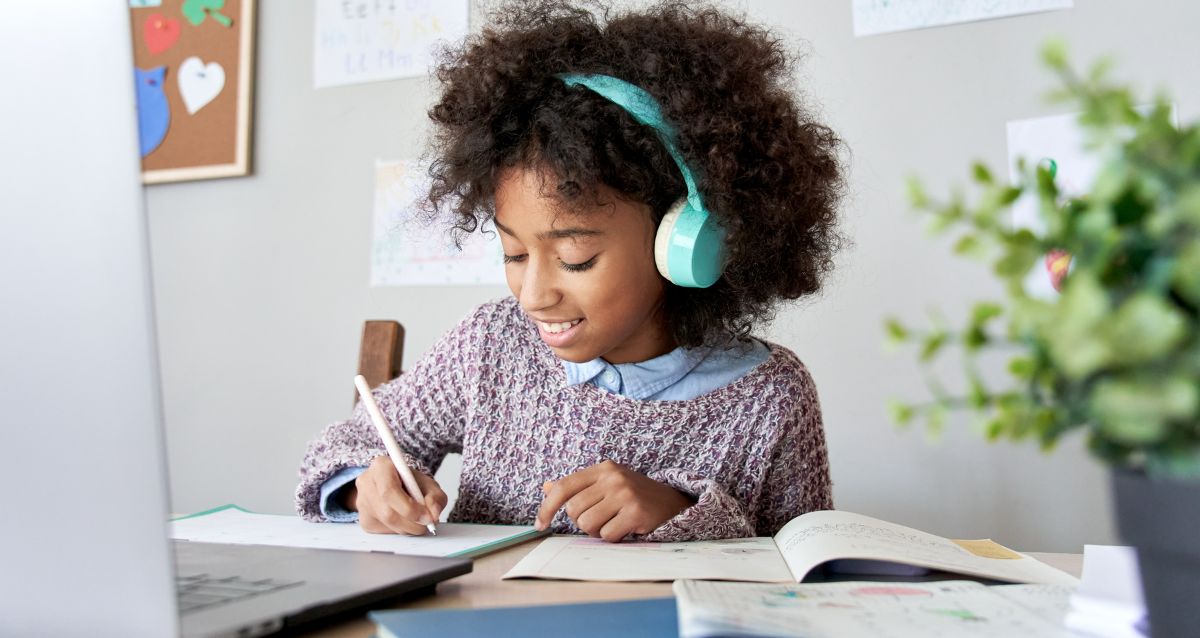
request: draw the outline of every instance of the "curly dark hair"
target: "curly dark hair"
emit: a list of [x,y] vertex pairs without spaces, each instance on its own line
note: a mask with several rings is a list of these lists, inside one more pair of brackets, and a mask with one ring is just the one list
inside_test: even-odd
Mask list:
[[634,12],[615,13],[606,3],[590,2],[590,9],[549,0],[517,0],[496,8],[483,31],[439,53],[440,98],[428,113],[436,126],[429,151],[432,183],[427,206],[453,212],[455,236],[460,239],[494,218],[494,191],[505,168],[534,169],[553,178],[548,193],[567,204],[598,195],[597,184],[607,185],[629,200],[648,204],[656,224],[686,191],[681,173],[651,127],[638,123],[627,111],[584,87],[568,87],[556,74],[570,72],[612,75],[643,88],[659,101],[666,119],[677,128],[679,149],[696,175],[704,202],[727,230],[728,260],[722,278],[706,290],[667,285],[663,309],[668,328],[680,345],[687,347],[745,339],[756,322],[771,320],[776,303],[817,293],[843,240],[836,228],[837,210],[844,188],[840,138],[813,117],[788,87],[796,60],[777,35],[737,17],[695,3],[665,2]]

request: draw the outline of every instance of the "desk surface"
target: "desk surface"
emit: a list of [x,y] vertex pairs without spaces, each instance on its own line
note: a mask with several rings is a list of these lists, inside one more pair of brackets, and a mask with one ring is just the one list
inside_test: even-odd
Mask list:
[[[539,541],[524,543],[475,560],[473,572],[438,584],[436,594],[394,605],[395,609],[473,608],[515,606],[539,604],[593,602],[672,596],[671,583],[621,583],[531,580],[526,579],[502,581],[500,577],[536,546]],[[374,625],[364,616],[304,635],[316,638],[366,638],[374,635]],[[1031,556],[1078,577],[1082,568],[1082,554],[1031,553]]]

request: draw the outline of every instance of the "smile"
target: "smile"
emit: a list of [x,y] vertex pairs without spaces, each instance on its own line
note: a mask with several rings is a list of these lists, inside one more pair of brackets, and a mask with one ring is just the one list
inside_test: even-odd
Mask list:
[[538,322],[543,331],[550,334],[557,334],[568,330],[579,323],[582,319],[577,319],[569,322],[553,323]]
[[584,319],[577,319],[572,321],[560,322],[548,322],[536,321],[541,339],[549,346],[555,348],[561,348],[569,346],[578,336],[581,332],[580,325]]

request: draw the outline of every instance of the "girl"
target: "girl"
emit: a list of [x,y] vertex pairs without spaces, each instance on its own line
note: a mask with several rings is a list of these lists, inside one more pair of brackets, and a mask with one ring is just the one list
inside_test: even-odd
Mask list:
[[799,513],[832,507],[821,415],[813,380],[792,351],[748,337],[780,301],[815,294],[840,242],[834,223],[842,186],[838,138],[809,115],[786,86],[792,71],[789,55],[770,32],[714,10],[668,2],[640,12],[601,16],[552,1],[514,3],[496,12],[492,26],[445,55],[437,72],[443,92],[429,113],[436,127],[430,208],[453,209],[458,234],[493,225],[500,237],[511,298],[482,305],[438,342],[412,369],[374,392],[418,476],[426,503],[408,498],[361,403],[350,420],[332,424],[311,444],[301,466],[296,507],[308,520],[357,521],[368,532],[423,534],[425,521],[438,518],[448,499],[432,477],[447,453],[462,453],[461,487],[449,521],[525,525],[603,538],[675,541],[770,535]]

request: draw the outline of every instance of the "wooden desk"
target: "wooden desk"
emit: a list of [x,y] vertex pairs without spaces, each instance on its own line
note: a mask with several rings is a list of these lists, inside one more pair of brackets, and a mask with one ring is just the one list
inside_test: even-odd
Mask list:
[[[500,580],[502,576],[541,541],[529,542],[476,559],[472,573],[439,583],[436,595],[403,602],[393,607],[399,609],[472,608],[516,606],[539,604],[595,602],[672,596],[671,583],[614,583],[540,580]],[[331,627],[304,634],[316,638],[367,638],[374,635],[374,625],[363,616]],[[1033,557],[1078,577],[1082,568],[1082,554],[1042,553],[1028,553]]]

